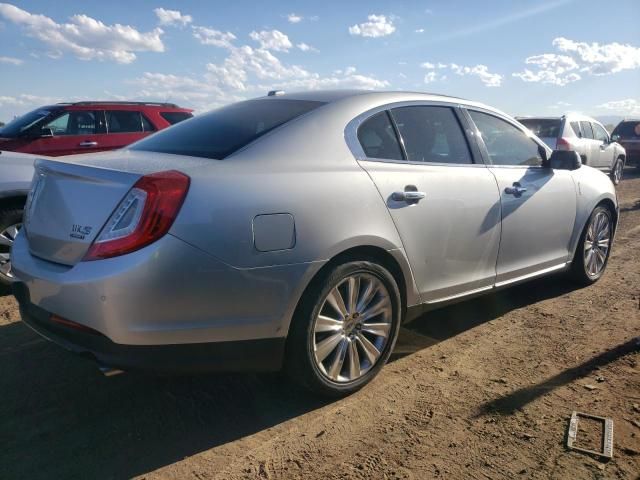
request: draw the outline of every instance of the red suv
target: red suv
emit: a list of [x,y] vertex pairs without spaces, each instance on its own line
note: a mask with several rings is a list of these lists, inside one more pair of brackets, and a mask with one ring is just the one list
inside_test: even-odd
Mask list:
[[174,104],[162,103],[84,101],[73,103],[62,103],[41,107],[13,120],[0,130],[0,150],[12,151],[52,156],[58,156],[118,149],[128,145],[156,131],[192,117],[192,110],[181,108]]

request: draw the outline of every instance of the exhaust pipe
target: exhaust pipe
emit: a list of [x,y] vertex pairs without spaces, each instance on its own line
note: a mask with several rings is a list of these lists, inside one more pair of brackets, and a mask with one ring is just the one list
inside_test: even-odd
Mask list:
[[119,369],[106,366],[102,365],[99,365],[99,369],[102,374],[106,377],[110,377],[118,375],[124,373],[124,371]]

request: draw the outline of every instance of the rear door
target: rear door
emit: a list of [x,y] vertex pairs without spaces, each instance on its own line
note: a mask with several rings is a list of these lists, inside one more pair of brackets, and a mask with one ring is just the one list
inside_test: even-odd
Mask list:
[[500,215],[499,194],[495,180],[484,164],[475,162],[479,157],[479,150],[473,155],[463,130],[458,108],[452,105],[434,104],[405,104],[371,115],[361,123],[357,132],[361,154],[357,155],[361,165],[371,176],[386,203],[400,235],[423,301],[434,302],[493,287],[495,279],[495,270],[500,232]]
[[103,140],[103,144],[110,150],[122,148],[127,146],[147,136],[155,131],[155,129],[151,122],[139,111],[135,110],[105,110],[106,117],[107,133]]
[[515,123],[492,112],[469,109],[468,113],[477,128],[479,141],[491,173],[495,176],[500,190],[502,229],[498,259],[496,285],[504,284],[546,271],[562,268],[571,258],[569,244],[576,216],[576,191],[570,171],[553,170],[544,166],[539,144]]
[[104,116],[102,111],[96,110],[67,110],[62,112],[54,118],[46,123],[41,127],[51,129],[53,136],[39,139],[34,146],[35,153],[51,156],[59,156],[83,153],[88,153],[100,150],[100,137],[104,131]]

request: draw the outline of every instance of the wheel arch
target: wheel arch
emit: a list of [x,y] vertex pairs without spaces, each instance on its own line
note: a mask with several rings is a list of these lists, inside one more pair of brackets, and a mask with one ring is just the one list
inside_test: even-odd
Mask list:
[[24,207],[28,196],[28,191],[17,190],[17,191],[0,192],[0,209],[10,207],[8,208]]
[[372,261],[381,265],[389,271],[397,283],[401,298],[403,319],[408,305],[412,306],[421,303],[409,264],[402,249],[388,250],[379,246],[368,244],[362,244],[345,249],[335,254],[325,262],[315,271],[311,274],[309,279],[296,297],[295,303],[288,318],[288,324],[284,326],[288,336],[290,329],[308,292],[335,266],[351,261],[362,260]]

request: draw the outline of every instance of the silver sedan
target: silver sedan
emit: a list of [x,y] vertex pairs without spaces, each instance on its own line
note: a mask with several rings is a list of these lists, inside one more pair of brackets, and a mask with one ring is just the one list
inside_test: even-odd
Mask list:
[[287,94],[272,92],[266,97],[237,103],[176,125],[120,151],[76,157],[67,161],[38,160],[22,230],[13,246],[14,289],[25,322],[47,338],[99,362],[105,369],[182,371],[205,370],[286,370],[296,381],[321,394],[344,395],[361,388],[380,371],[394,347],[400,324],[434,307],[563,270],[585,285],[598,281],[606,268],[618,216],[615,189],[606,174],[582,165],[575,152],[552,151],[511,117],[479,103],[428,94],[340,91]]

